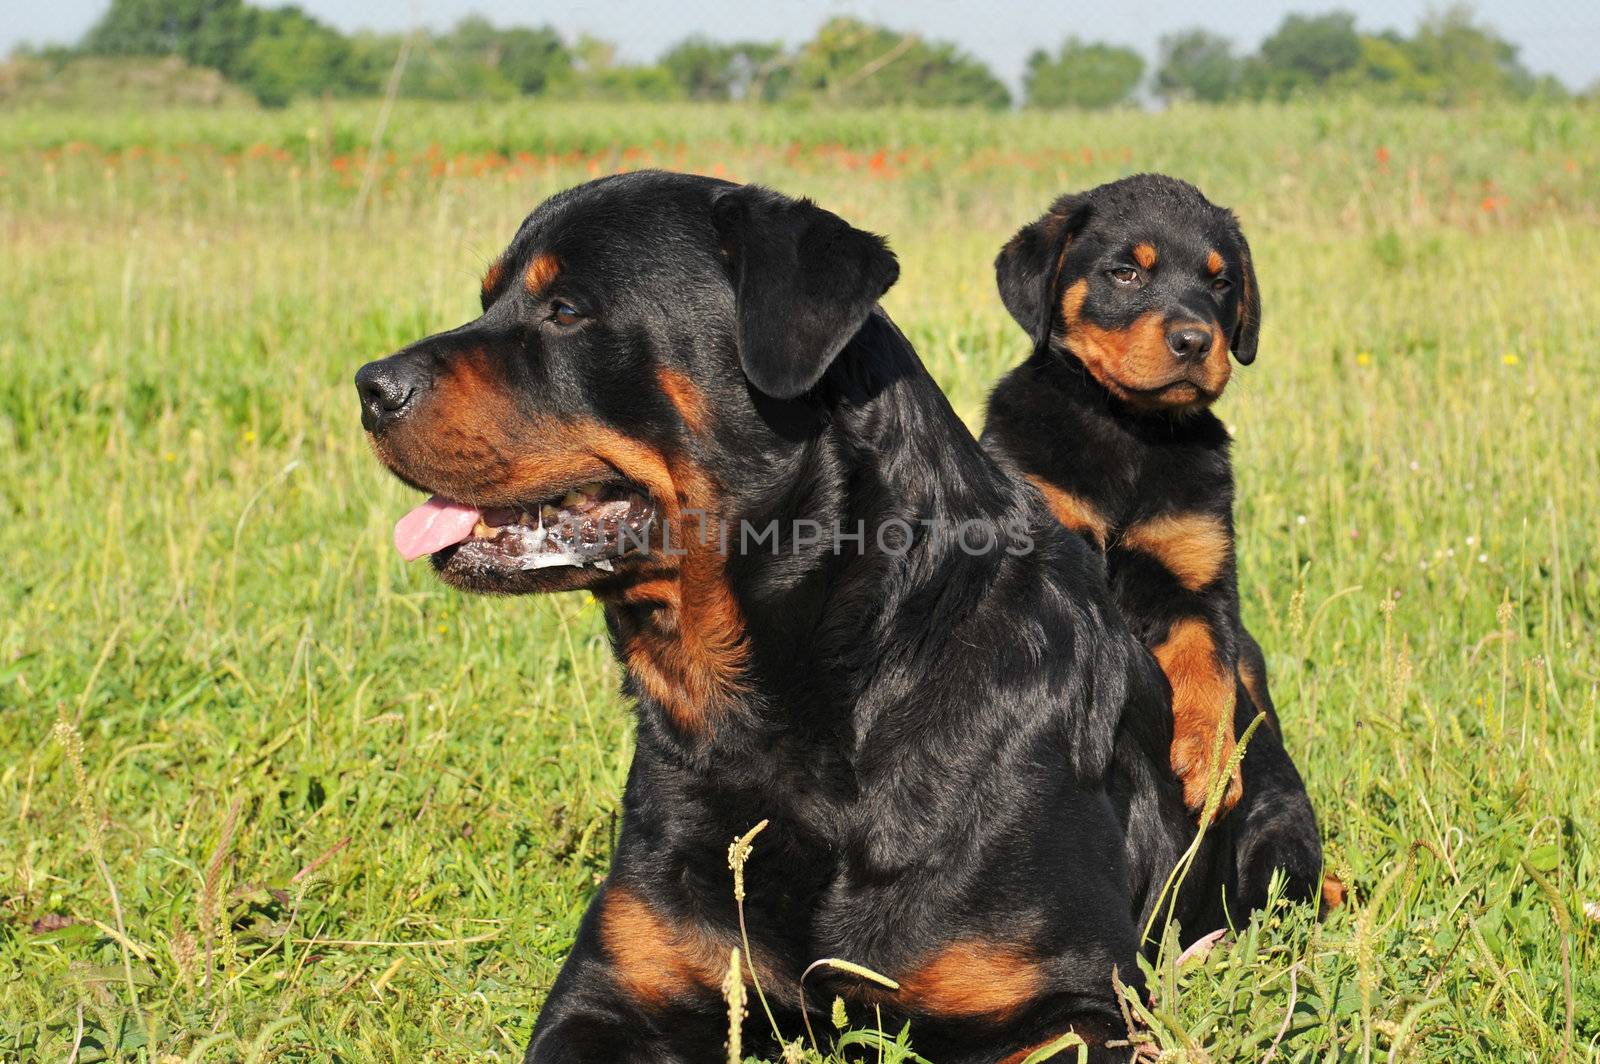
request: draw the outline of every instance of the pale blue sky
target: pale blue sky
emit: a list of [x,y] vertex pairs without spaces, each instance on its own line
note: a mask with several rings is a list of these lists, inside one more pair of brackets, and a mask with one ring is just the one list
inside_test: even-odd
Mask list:
[[[1337,7],[1355,13],[1362,29],[1411,29],[1422,14],[1442,5],[1421,0],[1374,0],[1202,3],[1192,0],[1139,0],[1133,3],[1088,3],[1069,0],[678,0],[668,3],[639,0],[580,0],[564,3],[516,3],[509,0],[299,0],[305,10],[344,29],[405,29],[415,15],[424,26],[445,27],[466,13],[480,13],[501,24],[551,23],[570,37],[584,31],[616,41],[627,59],[648,60],[677,40],[694,32],[720,38],[806,39],[819,23],[834,14],[853,14],[927,36],[955,41],[985,60],[1003,79],[1017,84],[1027,52],[1073,35],[1131,45],[1150,56],[1161,34],[1201,23],[1233,38],[1245,49],[1251,49],[1290,11],[1314,13]],[[1521,47],[1522,60],[1537,73],[1553,73],[1577,89],[1600,81],[1600,3],[1595,0],[1481,0],[1475,6],[1480,18]],[[110,0],[2,0],[0,54],[20,42],[65,43],[75,40],[107,7]]]

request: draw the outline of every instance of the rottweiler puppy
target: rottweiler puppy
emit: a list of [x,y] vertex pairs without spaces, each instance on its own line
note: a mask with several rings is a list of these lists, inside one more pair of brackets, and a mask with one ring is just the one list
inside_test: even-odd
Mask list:
[[[741,932],[728,870],[729,841],[768,820],[746,869],[747,960],[787,1036],[798,1037],[802,1009],[822,1021],[837,994],[857,1022],[913,1023],[919,1050],[944,1064],[1011,1062],[1070,1030],[1090,1042],[1092,1060],[1127,1059],[1112,973],[1138,989],[1142,923],[1194,829],[1166,760],[1172,732],[1165,681],[1109,600],[1100,559],[978,445],[877,301],[899,274],[886,243],[807,201],[698,176],[643,172],[602,178],[551,197],[531,214],[482,282],[482,316],[359,370],[361,418],[378,458],[404,482],[433,496],[396,525],[396,547],[462,590],[503,595],[589,590],[600,602],[638,719],[615,856],[532,1034],[529,1062],[704,1062],[721,1056],[727,1012],[719,991]],[[1220,860],[1206,844],[1178,910],[1188,929],[1212,928]],[[808,964],[826,956],[860,963],[894,980],[895,989],[826,968],[801,981]],[[767,1025],[746,1024],[751,1047]]]
[[[1257,356],[1261,303],[1249,246],[1233,214],[1209,202],[1195,187],[1164,175],[1140,174],[1061,199],[1007,242],[995,262],[1002,301],[1034,341],[1033,355],[1001,380],[990,398],[983,443],[1036,487],[1061,522],[1103,554],[1115,601],[1135,633],[1153,653],[1172,686],[1172,762],[1191,810],[1199,811],[1235,749],[1236,733],[1261,712],[1267,717],[1222,791],[1219,815],[1248,798],[1232,827],[1242,906],[1259,907],[1274,867],[1288,874],[1290,896],[1312,899],[1321,881],[1321,848],[1314,815],[1299,774],[1282,746],[1261,648],[1241,624],[1236,573],[1228,431],[1210,409],[1231,377],[1230,353],[1245,366]],[[1327,902],[1337,903],[1338,883],[1329,878]]]

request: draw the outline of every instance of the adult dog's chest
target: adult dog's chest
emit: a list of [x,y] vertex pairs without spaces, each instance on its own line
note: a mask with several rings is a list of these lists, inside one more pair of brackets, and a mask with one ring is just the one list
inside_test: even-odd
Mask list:
[[[955,764],[956,752],[935,743],[900,750],[890,770],[883,767],[882,738],[857,747],[824,744],[792,735],[775,735],[748,749],[754,762],[739,788],[716,786],[686,768],[658,770],[629,804],[624,863],[652,866],[655,882],[671,884],[669,904],[676,911],[702,914],[709,937],[722,942],[736,924],[734,872],[728,867],[730,843],[765,821],[739,862],[746,921],[756,955],[765,955],[775,978],[795,977],[814,959],[831,956],[895,968],[908,935],[926,947],[937,947],[963,912],[970,915],[977,877],[1009,860],[988,850],[1015,845],[1030,826],[1016,822],[1018,774],[1009,764],[1014,757],[1036,762],[1050,755],[1035,747],[970,756],[965,770]],[[727,781],[726,765],[716,776]]]

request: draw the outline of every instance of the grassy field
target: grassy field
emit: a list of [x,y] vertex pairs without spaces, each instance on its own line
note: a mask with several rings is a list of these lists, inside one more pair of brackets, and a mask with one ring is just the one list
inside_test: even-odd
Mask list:
[[904,277],[886,302],[975,428],[987,386],[1026,346],[995,294],[989,264],[1000,241],[1057,193],[1145,168],[1177,172],[1242,213],[1266,295],[1260,362],[1239,373],[1220,410],[1235,430],[1245,619],[1266,647],[1286,734],[1322,815],[1331,865],[1353,888],[1353,903],[1322,925],[1283,910],[1158,985],[1152,1033],[1169,1060],[1600,1060],[1600,359],[1600,112],[1565,109],[1455,113],[1251,108],[1104,116],[400,106],[373,153],[374,105],[264,112],[0,114],[0,558],[0,1061],[516,1059],[585,904],[607,865],[632,729],[595,605],[584,599],[468,601],[393,554],[388,527],[412,500],[367,454],[349,378],[365,359],[475,315],[477,276],[542,196],[594,174],[649,164],[719,173],[806,194],[894,241]]

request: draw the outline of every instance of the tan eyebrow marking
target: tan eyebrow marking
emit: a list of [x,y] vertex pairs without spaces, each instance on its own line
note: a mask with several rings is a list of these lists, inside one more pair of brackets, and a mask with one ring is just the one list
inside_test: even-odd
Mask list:
[[1139,243],[1133,250],[1134,258],[1142,268],[1149,269],[1154,267],[1158,259],[1157,249],[1151,243]]
[[1224,267],[1224,260],[1219,251],[1213,249],[1208,254],[1206,261],[1206,267],[1209,273],[1213,275],[1221,273]]
[[481,293],[484,300],[488,300],[499,287],[504,275],[504,259],[503,257],[492,263],[482,278],[481,287]]
[[530,262],[524,273],[524,284],[530,294],[540,294],[556,276],[560,268],[559,261],[553,253],[546,252],[538,255]]

